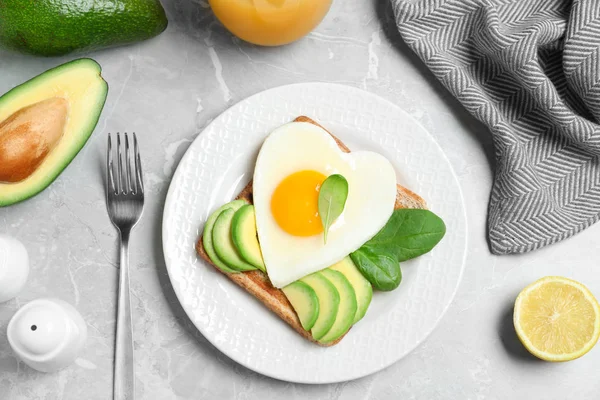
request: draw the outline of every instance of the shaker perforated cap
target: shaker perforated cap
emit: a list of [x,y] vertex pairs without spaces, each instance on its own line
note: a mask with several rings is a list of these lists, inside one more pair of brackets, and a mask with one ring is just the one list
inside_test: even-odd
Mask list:
[[69,330],[68,317],[62,309],[51,302],[43,301],[35,301],[30,303],[18,311],[13,318],[10,325],[8,334],[14,348],[18,351],[27,354],[35,358],[43,358],[60,349],[70,334]]

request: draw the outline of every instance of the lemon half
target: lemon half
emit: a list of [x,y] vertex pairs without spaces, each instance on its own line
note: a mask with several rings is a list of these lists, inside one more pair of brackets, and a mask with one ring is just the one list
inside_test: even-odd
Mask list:
[[600,305],[589,289],[580,283],[563,277],[549,276],[532,283],[523,290],[516,299],[514,311],[514,326],[520,340],[530,353],[543,360],[555,362],[562,361],[569,361],[580,357],[587,353],[597,342],[600,336]]

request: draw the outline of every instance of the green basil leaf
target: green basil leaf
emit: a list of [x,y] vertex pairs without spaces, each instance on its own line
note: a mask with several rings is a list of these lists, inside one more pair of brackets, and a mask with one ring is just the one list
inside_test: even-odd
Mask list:
[[391,217],[382,230],[366,243],[362,246],[368,248],[377,253],[394,254],[400,262],[411,259],[426,253],[433,249],[445,235],[446,227],[442,219],[432,212],[427,210],[413,209],[399,209],[394,211]]
[[348,182],[342,175],[334,174],[325,179],[320,188],[318,200],[318,208],[324,231],[324,242],[326,243],[329,228],[342,213],[348,196]]
[[393,255],[383,254],[378,254],[367,248],[361,248],[351,254],[350,257],[364,277],[372,284],[375,289],[382,291],[390,291],[398,287],[401,281],[402,277],[400,266],[398,262]]

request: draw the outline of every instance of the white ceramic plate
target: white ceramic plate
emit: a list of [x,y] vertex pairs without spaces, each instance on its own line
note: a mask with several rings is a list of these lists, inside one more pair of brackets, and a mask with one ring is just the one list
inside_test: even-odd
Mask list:
[[[163,246],[169,276],[181,304],[200,332],[223,353],[244,366],[262,374],[286,381],[306,383],[329,383],[355,379],[383,369],[409,353],[431,333],[452,301],[462,275],[466,248],[466,220],[460,188],[450,164],[441,149],[423,127],[397,106],[379,97],[356,88],[327,83],[308,83],[291,85],[264,91],[235,105],[216,118],[195,140],[183,158],[174,176],[167,196],[163,221]],[[442,217],[447,225],[447,235],[432,252],[402,265],[403,281],[397,290],[387,293],[376,293],[367,314],[337,346],[322,348],[307,341],[247,293],[197,258],[194,245],[208,216],[213,210],[232,199],[251,178],[256,157],[266,134],[299,115],[306,115],[322,124],[353,149],[368,149],[385,155],[395,166],[399,183],[413,190],[427,200],[430,209]]]

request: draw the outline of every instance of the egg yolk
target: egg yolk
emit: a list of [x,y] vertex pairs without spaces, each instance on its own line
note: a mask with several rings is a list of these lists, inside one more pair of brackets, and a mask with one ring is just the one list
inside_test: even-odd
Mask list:
[[326,176],[316,171],[310,170],[304,170],[292,174],[283,179],[276,188],[271,199],[271,208],[272,214],[277,223],[283,230],[291,235],[305,237],[311,236],[324,232],[318,211],[318,198],[321,185],[326,178]]

